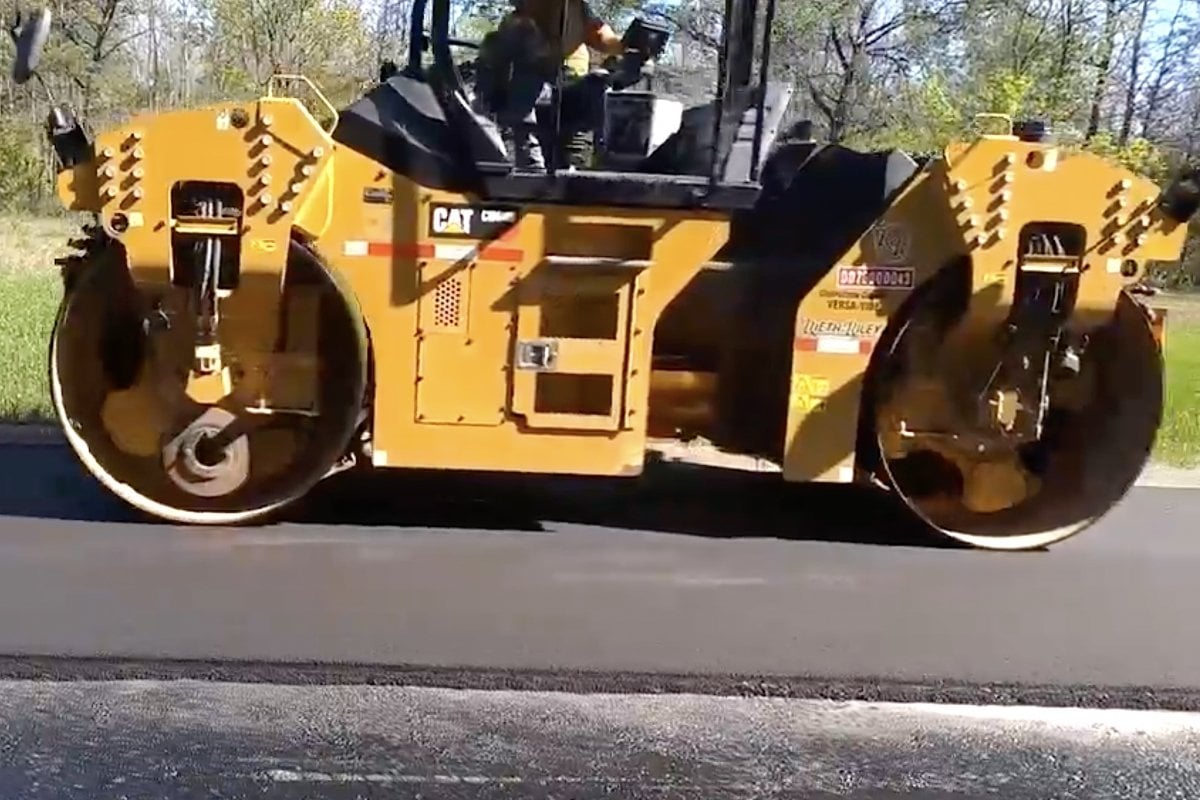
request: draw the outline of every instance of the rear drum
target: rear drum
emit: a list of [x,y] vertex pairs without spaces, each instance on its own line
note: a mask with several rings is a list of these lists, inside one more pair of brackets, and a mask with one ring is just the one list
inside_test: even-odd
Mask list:
[[[165,356],[146,331],[149,308],[132,282],[119,245],[111,242],[95,248],[74,271],[54,325],[49,355],[49,376],[53,405],[69,443],[87,470],[111,491],[136,508],[169,521],[197,524],[233,524],[259,519],[288,505],[317,484],[346,454],[363,412],[368,354],[366,327],[349,293],[305,246],[292,242],[284,291],[302,285],[319,293],[318,382],[319,413],[314,416],[284,413],[247,419],[246,411],[225,400],[215,406],[196,403],[184,393],[188,366]],[[253,424],[223,449],[206,448],[206,437],[241,419]]]

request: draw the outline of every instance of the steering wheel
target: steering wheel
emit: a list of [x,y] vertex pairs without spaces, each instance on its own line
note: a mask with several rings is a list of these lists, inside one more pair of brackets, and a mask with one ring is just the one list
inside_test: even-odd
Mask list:
[[[608,90],[621,91],[634,86],[653,72],[648,67],[652,54],[629,48],[622,54],[606,58],[600,67],[592,69],[584,76],[563,83],[561,95],[564,106],[564,121],[571,118],[577,127],[589,128],[597,124],[596,116],[602,114],[602,95]],[[587,121],[579,119],[581,114]]]

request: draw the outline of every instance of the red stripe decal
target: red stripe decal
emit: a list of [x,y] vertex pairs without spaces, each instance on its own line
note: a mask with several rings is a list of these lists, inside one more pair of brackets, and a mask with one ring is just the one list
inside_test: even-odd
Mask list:
[[490,245],[483,248],[479,256],[481,259],[516,263],[522,261],[524,257],[523,251],[518,249],[501,247],[493,245]]
[[[433,243],[423,242],[415,243],[411,242],[396,244],[385,242],[369,242],[367,246],[367,255],[373,257],[430,258],[436,258],[436,249]],[[518,263],[524,259],[523,250],[490,245],[483,248],[476,257],[483,260]]]

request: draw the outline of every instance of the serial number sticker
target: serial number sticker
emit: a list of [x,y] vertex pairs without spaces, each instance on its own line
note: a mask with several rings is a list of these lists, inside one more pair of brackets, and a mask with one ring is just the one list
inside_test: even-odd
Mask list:
[[915,270],[911,268],[891,267],[839,267],[837,273],[837,288],[868,288],[892,290],[903,290],[912,289],[915,284]]

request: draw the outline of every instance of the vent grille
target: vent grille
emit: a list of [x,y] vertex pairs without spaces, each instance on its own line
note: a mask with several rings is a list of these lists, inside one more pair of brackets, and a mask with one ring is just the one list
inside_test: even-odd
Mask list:
[[457,329],[461,327],[461,311],[463,291],[463,282],[457,275],[447,278],[438,284],[433,299],[433,327],[440,329]]

